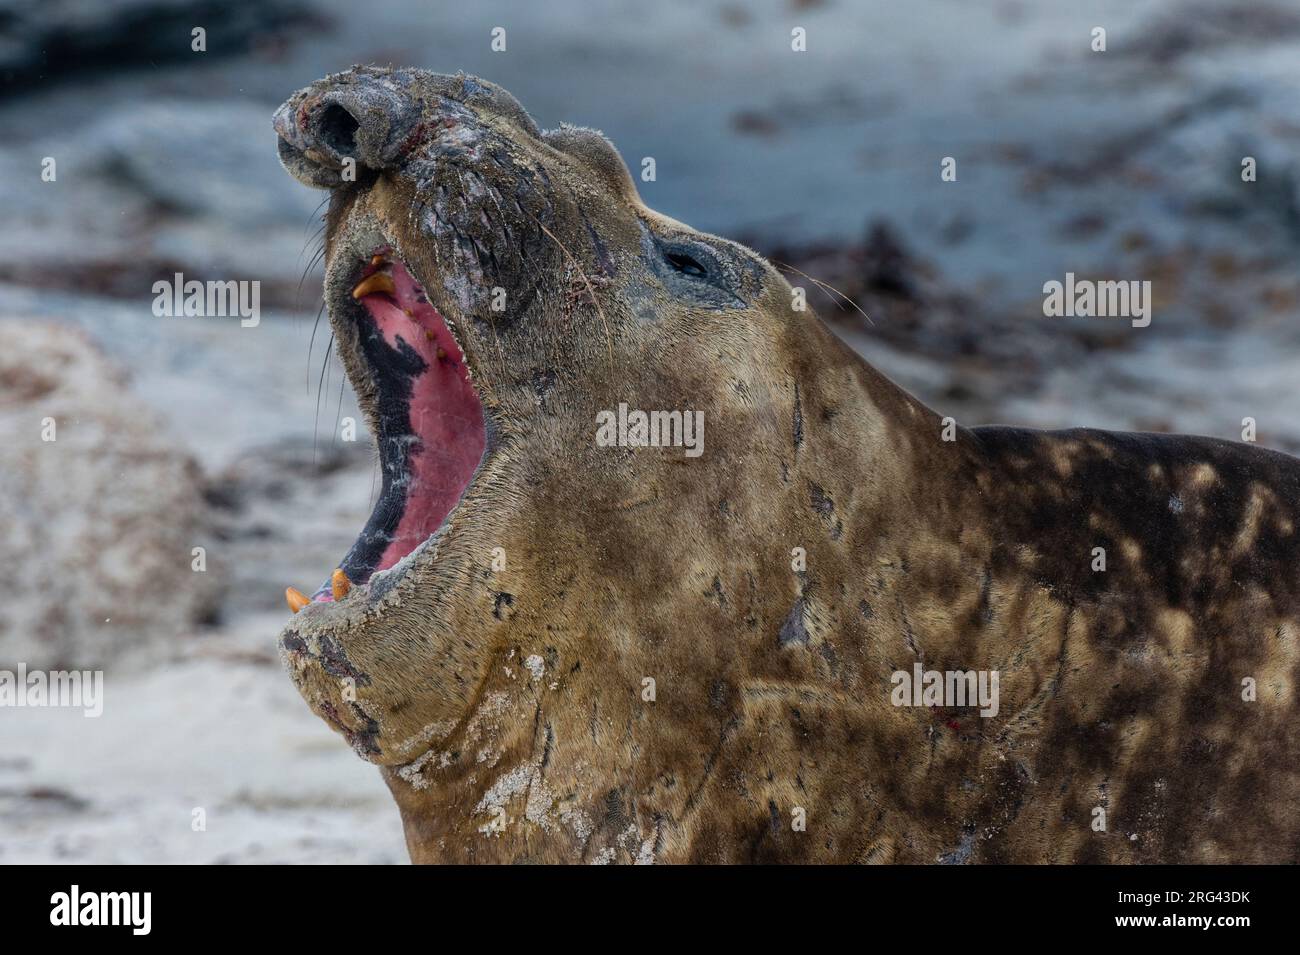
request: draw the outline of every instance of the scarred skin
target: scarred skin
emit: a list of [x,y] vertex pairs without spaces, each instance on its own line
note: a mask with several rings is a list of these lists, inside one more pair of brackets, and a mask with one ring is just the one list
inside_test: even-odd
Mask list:
[[[343,237],[377,223],[455,330],[491,420],[489,454],[458,508],[395,584],[358,584],[340,605],[307,607],[281,634],[282,655],[306,701],[381,770],[399,806],[414,862],[1295,862],[1300,856],[1297,704],[1300,461],[1271,451],[1202,437],[953,427],[869,366],[795,301],[789,284],[756,253],[660,216],[642,205],[621,158],[599,133],[567,127],[543,134],[504,90],[470,77],[355,67],[295,94],[276,116],[286,167],[305,182],[336,189],[329,214],[327,295],[346,292],[355,257]],[[703,411],[705,451],[597,446],[596,414],[623,401],[632,408]],[[999,671],[999,712],[892,705],[891,673],[926,669]],[[346,316],[332,316],[342,355],[373,426],[375,393]],[[662,244],[679,242],[708,263],[709,282],[689,281],[663,265]],[[356,183],[339,181],[347,154],[360,164]],[[507,310],[491,311],[492,288],[506,290]]]

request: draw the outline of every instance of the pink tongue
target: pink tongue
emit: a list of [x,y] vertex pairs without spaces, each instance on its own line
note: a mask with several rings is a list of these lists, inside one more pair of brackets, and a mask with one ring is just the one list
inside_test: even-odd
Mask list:
[[392,264],[396,298],[373,292],[361,300],[386,342],[397,349],[403,341],[419,354],[427,368],[411,380],[409,415],[414,441],[410,450],[408,500],[396,533],[381,558],[377,571],[391,567],[426,540],[439,526],[458,501],[483,456],[486,440],[481,402],[471,383],[461,351],[439,313],[426,299],[417,282],[399,261]]

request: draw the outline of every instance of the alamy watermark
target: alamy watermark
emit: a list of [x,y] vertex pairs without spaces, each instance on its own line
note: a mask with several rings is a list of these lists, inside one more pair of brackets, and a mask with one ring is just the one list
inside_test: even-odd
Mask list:
[[50,924],[54,926],[130,926],[133,935],[149,935],[151,930],[151,907],[152,895],[150,891],[108,892],[83,891],[74,883],[68,892],[57,892],[51,895]]
[[688,458],[698,458],[704,451],[704,417],[702,411],[644,411],[632,409],[625,403],[619,403],[617,411],[603,410],[596,414],[596,444],[601,447],[681,447]]
[[28,670],[25,663],[19,663],[16,670],[0,670],[0,707],[45,707],[82,708],[84,718],[98,718],[103,713],[103,671]]
[[1043,314],[1048,317],[1074,317],[1129,318],[1133,327],[1146,328],[1151,322],[1151,281],[1123,280],[1076,280],[1074,273],[1067,271],[1064,283],[1053,280],[1043,284]]
[[156,317],[240,317],[242,327],[256,327],[260,322],[260,280],[201,281],[185,279],[182,273],[174,273],[174,280],[158,280],[151,286],[155,297],[151,308]]
[[912,672],[901,670],[892,673],[891,681],[894,685],[890,699],[893,706],[955,707],[980,706],[979,715],[983,717],[995,717],[999,710],[999,670],[945,671],[925,670],[919,662],[914,664]]

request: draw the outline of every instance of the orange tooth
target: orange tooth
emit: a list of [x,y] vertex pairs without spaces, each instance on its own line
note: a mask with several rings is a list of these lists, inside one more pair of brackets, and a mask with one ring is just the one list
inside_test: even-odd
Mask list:
[[285,593],[286,599],[289,606],[293,613],[296,613],[312,602],[310,599],[300,591],[292,587],[287,587]]
[[341,601],[349,592],[351,585],[350,580],[342,569],[340,568],[334,570],[331,579],[331,588],[333,597],[335,601]]
[[377,254],[372,257],[370,264],[373,266],[378,266],[386,263],[387,261],[385,257],[381,254]]
[[375,272],[357,284],[353,289],[351,294],[354,299],[360,299],[365,296],[377,292],[383,292],[395,297],[395,285],[391,275],[383,272]]

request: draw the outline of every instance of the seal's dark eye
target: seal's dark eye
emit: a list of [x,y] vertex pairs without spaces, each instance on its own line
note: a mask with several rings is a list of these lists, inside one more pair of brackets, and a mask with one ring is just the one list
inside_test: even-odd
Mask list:
[[679,251],[665,251],[664,255],[667,262],[677,271],[692,277],[703,278],[707,277],[707,272],[703,265],[689,255]]
[[667,293],[706,308],[726,308],[746,305],[740,295],[735,251],[721,247],[690,234],[656,235],[641,221],[643,260]]

